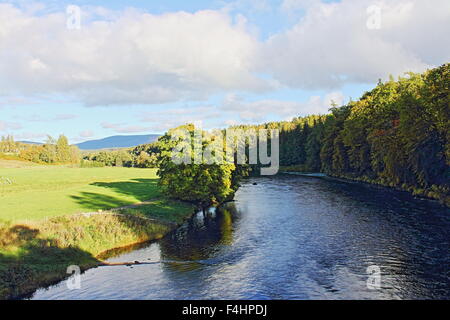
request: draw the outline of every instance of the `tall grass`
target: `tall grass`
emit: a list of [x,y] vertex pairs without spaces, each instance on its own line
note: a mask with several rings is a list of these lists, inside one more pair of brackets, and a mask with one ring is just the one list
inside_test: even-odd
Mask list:
[[117,212],[103,212],[99,214],[64,216],[47,219],[24,225],[5,223],[0,223],[0,299],[14,298],[32,293],[36,288],[49,285],[66,277],[66,268],[71,265],[78,265],[82,270],[102,264],[98,257],[106,251],[116,248],[161,238],[176,227],[194,212],[193,207],[187,204],[171,202],[165,202],[163,208],[160,203],[145,205],[140,208],[131,208]]

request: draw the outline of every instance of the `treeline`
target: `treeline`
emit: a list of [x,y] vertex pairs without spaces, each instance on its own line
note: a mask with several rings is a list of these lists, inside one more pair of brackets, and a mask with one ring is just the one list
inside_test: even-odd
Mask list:
[[81,164],[82,167],[101,167],[105,166],[126,167],[149,168],[156,168],[159,151],[158,143],[153,143],[140,145],[133,148],[113,150],[108,150],[85,152],[82,157]]
[[17,154],[21,149],[22,148],[21,143],[15,141],[13,136],[9,135],[7,136],[2,136],[0,142],[0,153],[5,154]]
[[44,144],[38,145],[28,144],[14,141],[14,137],[10,136],[1,137],[0,146],[0,156],[2,157],[11,158],[45,164],[77,164],[80,160],[80,156],[79,149],[75,146],[69,145],[68,138],[61,134],[58,139],[48,136],[46,141]]
[[0,158],[30,161],[35,163],[46,164],[78,164],[82,167],[102,167],[106,166],[125,167],[150,168],[156,168],[159,148],[157,143],[146,144],[137,146],[133,148],[112,150],[90,151],[81,152],[77,146],[70,145],[66,136],[60,135],[58,139],[48,136],[46,142],[42,144],[30,144],[15,141],[12,135],[2,136],[0,142]]
[[290,122],[276,122],[253,127],[260,128],[278,128],[280,132],[280,163],[287,170],[322,172],[332,176],[341,177],[394,187],[450,203],[450,99],[449,95],[450,73],[450,63],[421,74],[408,73],[406,77],[379,83],[374,89],[366,93],[357,101],[352,101],[341,107],[332,106],[331,113],[325,116],[313,116],[295,119]]

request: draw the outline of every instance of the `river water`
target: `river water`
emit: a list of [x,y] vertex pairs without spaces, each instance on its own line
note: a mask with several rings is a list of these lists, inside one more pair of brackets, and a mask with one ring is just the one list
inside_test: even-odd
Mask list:
[[250,179],[238,190],[234,201],[204,215],[200,213],[164,239],[118,255],[107,261],[112,262],[139,261],[148,263],[131,266],[112,266],[90,269],[81,275],[81,289],[69,290],[65,281],[46,289],[39,289],[32,299],[450,299],[450,210],[428,200],[418,200],[405,193],[354,183],[345,182],[324,178],[282,175],[277,177]]

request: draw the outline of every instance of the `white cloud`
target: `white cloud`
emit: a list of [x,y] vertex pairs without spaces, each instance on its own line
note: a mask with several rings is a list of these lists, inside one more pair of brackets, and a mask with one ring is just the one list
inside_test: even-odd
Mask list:
[[41,140],[46,137],[48,136],[46,135],[48,134],[44,133],[28,132],[24,132],[20,134],[14,134],[14,138],[16,141],[27,140],[32,140],[36,139]]
[[207,10],[194,13],[179,12],[155,15],[127,9],[110,19],[82,23],[79,30],[67,30],[65,13],[55,13],[36,16],[8,4],[0,4],[0,95],[25,95],[57,93],[71,95],[89,105],[128,104],[147,104],[189,99],[202,99],[213,93],[225,90],[243,90],[256,91],[268,89],[267,82],[253,75],[253,61],[258,49],[258,42],[247,32],[244,20],[233,23],[232,18],[224,12]]
[[[281,120],[291,120],[293,117],[304,116],[312,114],[326,114],[331,106],[331,102],[333,101],[340,105],[344,102],[344,95],[337,91],[328,93],[324,97],[316,96],[312,96],[306,101],[302,102],[267,99],[249,101],[237,94],[228,94],[219,105],[202,105],[179,108],[166,109],[162,111],[145,111],[138,115],[140,121],[146,123],[143,127],[137,126],[149,132],[163,132],[171,128],[188,123],[201,123],[204,129],[222,128],[241,123],[258,123],[268,121],[275,118]],[[127,127],[125,124],[102,123],[102,127],[112,129],[117,132]]]
[[72,114],[58,114],[52,119],[57,121],[60,120],[70,120],[74,119],[78,117],[78,115]]
[[57,114],[52,117],[44,116],[41,114],[22,114],[24,115],[15,116],[14,118],[23,120],[31,122],[50,122],[68,120],[74,119],[78,117],[77,115],[73,114]]
[[185,124],[202,122],[205,129],[209,129],[224,126],[225,124],[222,118],[224,113],[215,106],[207,105],[200,106],[168,109],[161,111],[148,111],[139,116],[142,122],[148,123],[155,132],[162,132],[175,127]]
[[[355,1],[345,0],[333,3],[323,3],[318,1],[285,0],[284,8],[302,7],[306,9],[306,13],[295,26],[283,33],[276,34],[267,41],[260,68],[270,65],[270,69],[275,78],[288,86],[306,88],[336,88],[345,83],[356,82],[374,83],[379,78],[386,78],[389,74],[398,75],[408,71],[421,71],[428,67],[441,64],[450,60],[450,42],[445,40],[450,29],[450,2],[446,0],[425,1],[417,0],[383,0],[377,1],[367,0]],[[366,23],[368,18],[367,7],[375,4],[381,7],[381,29],[367,29]]]
[[4,121],[0,120],[0,131],[5,131],[21,129],[22,127],[22,125],[18,123],[14,122]]
[[282,10],[287,12],[295,10],[305,9],[311,6],[320,2],[320,0],[284,0],[281,5]]
[[116,123],[104,122],[101,124],[102,128],[108,129],[112,129],[114,132],[119,133],[130,133],[147,132],[152,130],[153,128],[148,126],[130,125],[125,124],[121,123]]
[[323,108],[324,107],[329,108],[334,104],[336,104],[338,106],[342,106],[345,102],[344,100],[345,98],[342,92],[338,91],[333,91],[335,92],[328,93],[323,99],[322,109],[319,111],[317,112],[326,112],[329,110],[328,109],[324,111]]
[[268,0],[234,0],[236,1],[227,2],[223,2],[225,11],[229,11],[246,12],[246,13],[250,12],[265,12],[269,11],[273,8]]
[[[54,12],[45,8],[23,9],[7,4],[0,4],[0,98],[6,101],[12,97],[57,96],[83,102],[87,105],[132,104],[154,104],[177,101],[206,100],[211,94],[237,92],[260,92],[276,88],[275,83],[292,88],[336,90],[346,83],[372,83],[391,74],[397,75],[407,71],[417,71],[450,61],[450,42],[445,40],[450,29],[450,2],[446,0],[423,1],[419,0],[367,0],[324,3],[319,0],[285,0],[281,6],[284,11],[301,9],[303,15],[290,30],[277,33],[265,41],[259,41],[253,34],[254,26],[249,26],[243,14],[254,0],[239,0],[218,11],[206,10],[193,13],[177,12],[155,15],[134,10],[114,11],[99,7],[82,7],[81,30],[67,30],[65,12]],[[381,6],[381,30],[371,30],[366,27],[367,7],[374,4]],[[271,11],[271,6],[264,2],[257,10]],[[282,103],[281,110],[290,110],[294,103]]]
[[23,105],[27,104],[28,105],[34,104],[38,103],[34,100],[22,97],[13,96],[7,97],[1,97],[0,95],[0,108],[5,107],[14,107],[18,105]]
[[91,130],[84,130],[79,133],[79,136],[82,138],[89,138],[94,136],[94,132]]
[[[265,99],[267,100],[245,101],[242,97],[232,94],[227,96],[221,108],[225,112],[239,115],[240,121],[257,123],[256,122],[268,121],[271,116],[276,116],[283,120],[289,120],[294,117],[310,115],[311,114],[326,114],[331,106],[333,100],[336,104],[341,105],[344,101],[344,95],[340,92],[331,92],[322,98],[319,96],[312,96],[305,102],[286,101]],[[234,119],[229,121],[228,123],[235,123]]]

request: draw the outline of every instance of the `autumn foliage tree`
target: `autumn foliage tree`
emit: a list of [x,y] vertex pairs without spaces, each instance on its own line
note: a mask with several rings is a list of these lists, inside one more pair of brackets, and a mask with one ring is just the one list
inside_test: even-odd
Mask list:
[[[179,143],[183,143],[183,138],[177,138],[175,134],[175,130],[183,130],[188,134],[190,138],[194,138],[194,125],[186,125],[168,131],[166,134],[159,139],[160,154],[158,159],[159,167],[158,174],[160,178],[159,183],[164,193],[173,198],[191,202],[204,209],[209,206],[231,200],[237,188],[238,182],[236,175],[236,168],[235,164],[226,162],[217,164],[215,163],[209,164],[204,161],[200,163],[194,163],[194,155],[195,149],[193,143],[188,142],[185,152],[190,159],[189,163],[176,163],[173,159],[173,153],[176,147]],[[202,147],[203,149],[213,141],[201,132],[202,136]]]
[[2,137],[0,143],[0,154],[12,154],[18,159],[39,163],[52,164],[75,164],[80,162],[80,156],[79,149],[75,146],[69,144],[67,137],[61,134],[57,140],[50,136],[48,136],[46,142],[43,144],[31,144],[19,142],[16,142],[12,136]]

